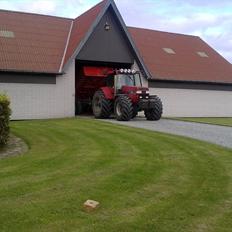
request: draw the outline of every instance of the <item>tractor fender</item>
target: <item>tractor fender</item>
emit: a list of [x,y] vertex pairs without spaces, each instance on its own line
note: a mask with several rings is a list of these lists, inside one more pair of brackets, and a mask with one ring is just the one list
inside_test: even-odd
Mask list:
[[106,99],[111,100],[115,99],[114,98],[114,89],[110,87],[102,87],[101,89],[104,94]]

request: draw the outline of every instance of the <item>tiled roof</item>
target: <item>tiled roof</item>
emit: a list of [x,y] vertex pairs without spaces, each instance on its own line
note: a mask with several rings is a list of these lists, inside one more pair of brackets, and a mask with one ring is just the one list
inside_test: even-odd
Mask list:
[[[150,72],[155,80],[191,81],[209,82],[232,83],[232,65],[213,49],[199,37],[151,30],[135,28],[128,28],[141,55]],[[168,52],[170,48],[173,52]]]
[[[61,72],[87,34],[90,30],[94,22],[106,5],[109,0],[104,0],[91,9],[75,19],[70,19],[51,16],[0,10],[0,70],[34,72],[57,73]],[[192,81],[209,82],[232,83],[232,65],[227,61],[212,48],[198,37],[136,28],[128,27],[129,31],[140,53],[154,80]]]
[[[99,14],[107,2],[107,0],[104,0],[86,12],[75,19],[69,19],[51,16],[42,15],[27,13],[0,10],[0,70],[22,71],[31,72],[36,72],[59,73],[63,67],[69,60]],[[4,37],[8,32],[13,33],[14,37]]]
[[[59,70],[65,47],[72,20],[63,18],[48,16],[0,10],[0,31],[2,32],[0,35],[0,70],[22,71],[33,72],[38,72],[57,73]],[[8,34],[12,35],[9,37],[6,35]]]

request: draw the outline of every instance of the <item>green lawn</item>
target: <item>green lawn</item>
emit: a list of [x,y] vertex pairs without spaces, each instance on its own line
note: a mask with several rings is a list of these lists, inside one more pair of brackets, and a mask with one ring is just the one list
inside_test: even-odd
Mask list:
[[[32,121],[13,122],[11,126],[14,133],[24,138],[30,147],[29,151],[26,155],[0,160],[0,232],[55,231],[117,232],[154,231],[162,232],[201,231],[231,231],[232,225],[232,151],[221,147],[185,138],[142,130],[124,127],[87,119],[66,119],[62,120]],[[88,199],[98,200],[101,204],[99,209],[92,213],[87,213],[82,210],[82,203]]]
[[227,126],[231,126],[232,128],[232,118],[206,118],[202,117],[196,118],[184,117],[186,118],[172,118],[175,119],[185,121],[195,122],[211,124]]

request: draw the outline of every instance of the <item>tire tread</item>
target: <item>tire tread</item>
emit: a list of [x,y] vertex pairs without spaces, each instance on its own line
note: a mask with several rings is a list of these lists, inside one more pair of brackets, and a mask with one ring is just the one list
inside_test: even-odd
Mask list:
[[152,121],[156,121],[160,120],[161,117],[163,112],[163,105],[161,99],[157,96],[151,96],[151,99],[155,100],[155,107],[147,110],[145,110],[145,116],[147,120]]
[[[109,118],[112,112],[112,101],[105,98],[105,96],[102,90],[97,90],[99,91],[96,91],[94,95],[93,100],[93,102],[95,98],[98,97],[101,99],[101,111],[99,115],[94,114],[95,117],[96,118],[100,119],[104,119]],[[94,108],[94,103],[93,106]],[[94,109],[93,112],[94,113]]]

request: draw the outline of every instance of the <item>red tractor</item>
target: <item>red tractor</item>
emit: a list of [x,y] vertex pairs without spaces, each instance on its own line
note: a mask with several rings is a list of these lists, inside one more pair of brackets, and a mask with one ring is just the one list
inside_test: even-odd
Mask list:
[[109,118],[111,114],[115,114],[117,120],[122,121],[128,121],[133,118],[136,117],[139,111],[144,111],[145,116],[147,120],[158,120],[162,117],[163,107],[160,98],[155,95],[149,95],[149,90],[147,87],[143,87],[140,72],[128,69],[124,69],[116,70],[111,68],[91,67],[84,67],[84,72],[85,78],[90,77],[99,78],[102,80],[98,83],[97,87],[88,90],[89,97],[92,101],[92,110],[95,118]]

